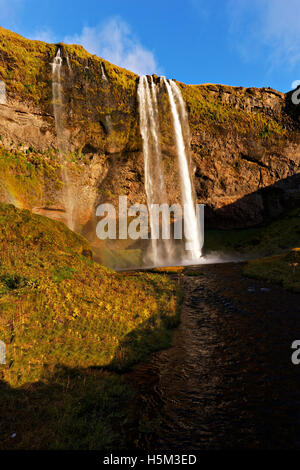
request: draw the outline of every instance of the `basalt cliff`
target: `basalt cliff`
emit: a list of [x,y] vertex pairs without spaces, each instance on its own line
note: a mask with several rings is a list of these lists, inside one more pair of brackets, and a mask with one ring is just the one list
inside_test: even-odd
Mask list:
[[[69,182],[75,199],[76,215],[76,229],[84,234],[93,227],[95,208],[101,202],[117,202],[118,195],[127,195],[130,203],[145,203],[142,139],[140,134],[137,95],[138,76],[85,51],[80,45],[57,45],[29,40],[0,27],[0,80],[5,83],[6,96],[0,105],[0,200],[57,219],[63,219],[65,210],[61,195],[63,186],[56,125],[53,112],[52,63],[59,47],[61,51],[63,103],[61,114],[64,150],[68,160]],[[177,82],[187,107],[191,132],[192,163],[197,200],[205,205],[206,225],[219,228],[244,228],[258,225],[299,204],[300,192],[300,106],[294,105],[291,99],[292,92],[285,94],[269,88],[248,88],[209,84],[189,85]],[[165,94],[161,93],[159,104],[164,172],[170,202],[178,202],[180,189],[176,177],[176,161],[169,106]]]

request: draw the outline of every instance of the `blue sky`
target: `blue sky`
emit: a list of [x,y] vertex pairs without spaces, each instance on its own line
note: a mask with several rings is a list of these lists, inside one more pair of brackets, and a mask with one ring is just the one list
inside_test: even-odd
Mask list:
[[300,0],[117,0],[0,0],[0,25],[30,38],[53,42],[82,43],[87,50],[115,63],[139,73],[156,73],[188,83],[219,83],[238,86],[268,86],[283,91],[291,90],[293,82],[300,80]]

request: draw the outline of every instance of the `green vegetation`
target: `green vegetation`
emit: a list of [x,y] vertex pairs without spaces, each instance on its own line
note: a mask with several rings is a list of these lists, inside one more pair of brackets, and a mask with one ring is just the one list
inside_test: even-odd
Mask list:
[[251,277],[275,282],[280,284],[284,287],[288,289],[300,292],[300,248],[295,248],[287,253],[250,261],[244,268],[244,274]]
[[[52,75],[51,64],[57,49],[57,44],[48,44],[41,41],[31,40],[25,38],[15,33],[0,27],[0,79],[4,80],[8,88],[8,92],[15,97],[24,99],[24,98],[37,104],[48,104],[52,101],[51,79]],[[113,92],[118,94],[121,88],[125,90],[124,96],[125,100],[120,102],[121,108],[126,102],[126,93],[131,94],[135,92],[135,88],[136,74],[109,63],[98,57],[87,52],[82,46],[60,44],[68,55],[69,61],[74,73],[79,68],[83,77],[88,83],[97,77],[101,78],[101,71],[100,66],[103,61],[107,74],[114,85]],[[86,69],[86,64],[89,59],[92,66]],[[80,83],[77,83],[77,88],[80,89]],[[66,60],[65,54],[63,55],[64,61]],[[95,90],[92,85],[91,91]]]
[[233,87],[213,85],[186,85],[179,83],[183,97],[188,106],[192,131],[208,129],[213,126],[214,132],[218,131],[218,124],[222,125],[222,133],[227,125],[231,132],[234,130],[243,135],[247,135],[251,134],[263,138],[270,136],[276,136],[281,137],[286,134],[286,130],[282,127],[281,123],[261,112],[248,111],[237,107],[226,100],[222,100],[222,95],[227,93],[229,97],[233,92]]
[[51,180],[53,183],[53,189],[58,189],[60,184],[59,179],[59,171],[60,167],[58,163],[55,159],[55,155],[50,153],[50,151],[45,154],[38,152],[31,148],[24,152],[17,150],[13,150],[9,151],[0,146],[0,191],[1,199],[12,202],[19,207],[31,207],[37,204],[40,204],[43,199],[44,193],[44,180]]
[[51,101],[51,81],[49,85],[50,60],[55,54],[56,46],[47,44],[40,41],[33,41],[27,40],[17,34],[0,27],[0,79],[5,82],[10,95],[15,98],[21,98],[26,101],[30,101],[39,104],[42,100],[46,102]]
[[252,256],[267,256],[286,251],[299,245],[300,229],[300,209],[295,209],[284,216],[277,219],[266,225],[249,229],[233,230],[208,230],[205,235],[205,249],[207,252],[214,251],[218,251],[226,253],[240,254]]
[[[120,151],[127,145],[135,148],[137,123],[134,114],[136,103],[136,87],[137,75],[131,72],[121,68],[85,51],[82,46],[61,44],[49,44],[39,41],[29,40],[0,27],[0,79],[5,82],[9,102],[15,100],[40,110],[45,114],[45,119],[52,123],[47,114],[52,115],[52,63],[58,47],[62,49],[63,65],[61,71],[61,79],[64,101],[70,104],[63,114],[61,118],[67,128],[77,129],[78,149],[90,143],[94,148],[104,150],[108,147],[114,152]],[[104,65],[108,81],[103,80],[102,69]],[[108,116],[112,124],[108,125]],[[72,120],[68,119],[72,113]]]
[[249,229],[239,230],[210,230],[206,232],[205,241],[205,248],[207,252],[214,251],[235,255],[243,255],[249,257],[261,257],[250,261],[244,266],[244,274],[248,276],[276,282],[291,290],[300,291],[300,248],[298,248],[300,236],[300,209],[295,209],[284,216],[279,218],[264,226]]
[[[168,346],[171,339],[171,330],[178,322],[178,300],[176,284],[167,276],[151,273],[119,274],[92,261],[90,246],[87,241],[67,228],[64,224],[0,203],[0,339],[7,344],[7,364],[1,366],[0,400],[2,427],[0,434],[2,448],[53,448],[120,449],[138,444],[145,432],[150,432],[153,425],[145,426],[146,410],[135,403],[135,392],[115,371],[123,371],[138,361],[146,359],[149,353]],[[16,432],[16,439],[10,438]]]
[[156,268],[154,270],[155,272],[166,273],[175,273],[180,274],[184,269],[184,267],[180,266],[170,266],[172,267],[168,267]]
[[105,244],[102,244],[100,250],[98,246],[94,251],[96,260],[101,263],[114,269],[120,269],[137,268],[142,265],[142,253],[141,249],[110,249],[105,246]]

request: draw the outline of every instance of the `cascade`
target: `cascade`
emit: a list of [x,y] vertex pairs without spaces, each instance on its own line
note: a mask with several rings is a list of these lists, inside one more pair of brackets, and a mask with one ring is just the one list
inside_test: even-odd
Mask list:
[[63,200],[66,212],[66,223],[70,229],[74,230],[74,222],[73,218],[74,208],[74,200],[73,193],[65,159],[66,147],[66,140],[64,134],[63,113],[64,115],[63,97],[61,81],[61,71],[62,63],[61,50],[59,47],[52,64],[52,85],[53,107],[55,122],[58,147],[60,160],[62,168],[63,192]]
[[151,247],[149,261],[155,265],[170,261],[172,250],[172,244],[171,240],[159,240],[159,226],[158,221],[155,216],[155,211],[154,204],[160,204],[167,203],[167,198],[163,173],[160,140],[159,121],[157,97],[157,87],[151,76],[150,79],[150,86],[146,76],[141,76],[138,85],[138,95],[140,119],[140,129],[143,142],[144,165],[145,177],[145,188],[150,221],[151,241]]
[[197,217],[196,208],[194,198],[194,192],[190,168],[189,154],[190,150],[190,135],[188,119],[184,101],[182,97],[179,89],[175,82],[171,80],[170,81],[163,77],[163,82],[166,87],[169,99],[172,117],[179,168],[179,174],[181,189],[182,201],[184,208],[184,218],[185,236],[188,242],[192,260],[196,260],[201,256],[202,240],[202,236]]

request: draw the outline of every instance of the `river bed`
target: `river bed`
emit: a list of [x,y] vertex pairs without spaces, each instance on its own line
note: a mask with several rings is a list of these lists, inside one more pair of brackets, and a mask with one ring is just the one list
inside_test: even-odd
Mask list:
[[300,366],[293,365],[291,359],[292,352],[291,345],[295,339],[300,339],[300,295],[287,291],[276,285],[247,278],[242,275],[242,265],[237,263],[227,263],[189,268],[197,275],[184,275],[182,279],[184,294],[180,325],[173,334],[173,347],[152,355],[148,363],[139,365],[129,375],[134,383],[149,415],[160,421],[158,432],[151,435],[145,445],[150,449],[183,452],[210,449],[271,449],[300,448]]

